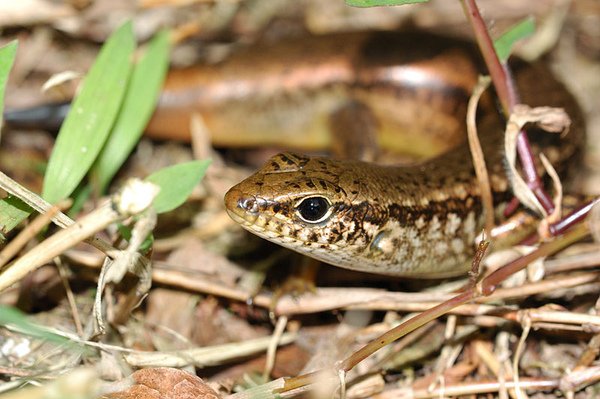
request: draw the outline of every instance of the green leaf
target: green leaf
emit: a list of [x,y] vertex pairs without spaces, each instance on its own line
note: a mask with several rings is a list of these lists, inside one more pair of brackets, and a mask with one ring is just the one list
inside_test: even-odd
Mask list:
[[76,218],[79,213],[83,208],[86,202],[92,194],[92,189],[91,185],[79,185],[73,192],[71,195],[73,201],[70,207],[67,212],[67,216],[72,218]]
[[5,236],[30,215],[33,210],[26,204],[18,198],[10,195],[0,200],[0,242],[4,241],[6,237]]
[[[4,243],[7,234],[11,232],[14,228],[27,218],[32,211],[30,207],[17,198],[10,195],[0,200],[0,243]],[[13,41],[0,48],[0,127],[2,126],[4,103],[4,96],[9,74],[15,59],[17,47],[17,42]]]
[[45,177],[42,196],[51,204],[69,196],[85,176],[104,144],[123,99],[132,65],[132,57],[135,45],[131,22],[128,22],[115,31],[102,48],[98,57],[86,77],[80,92],[73,102],[71,109],[61,128],[51,155]]
[[346,4],[350,6],[357,7],[366,7],[387,6],[391,6],[408,4],[421,3],[429,1],[427,0],[345,0]]
[[160,170],[147,177],[145,180],[156,184],[160,187],[160,191],[154,201],[153,205],[157,213],[162,213],[167,212],[181,205],[187,198],[204,175],[211,161],[211,160],[194,161],[177,164]]
[[15,308],[3,305],[0,305],[0,326],[12,325],[18,328],[23,333],[30,336],[42,339],[63,345],[72,345],[72,342],[66,338],[50,332],[29,321],[25,315]]
[[[154,242],[154,238],[153,234],[149,234],[144,240],[137,251],[143,254],[147,254],[152,247]],[[131,241],[132,233],[132,227],[128,226],[118,223],[117,226],[120,235],[127,241]]]
[[125,97],[114,127],[92,169],[92,180],[98,193],[104,192],[107,186],[139,140],[151,116],[154,109],[167,72],[169,59],[169,35],[166,30],[155,35],[142,57],[133,69]]
[[15,57],[17,48],[17,41],[13,41],[0,48],[0,128],[2,125],[3,114],[4,104],[4,95],[9,73],[11,69],[14,62]]
[[509,58],[513,45],[518,41],[533,34],[535,30],[535,23],[533,17],[528,17],[510,28],[500,37],[494,41],[495,50],[500,60],[504,63]]

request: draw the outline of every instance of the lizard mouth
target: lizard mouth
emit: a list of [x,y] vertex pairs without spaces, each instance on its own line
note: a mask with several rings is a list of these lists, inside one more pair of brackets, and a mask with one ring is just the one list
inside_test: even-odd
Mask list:
[[238,208],[227,208],[226,210],[229,216],[243,228],[269,241],[285,246],[293,248],[298,245],[306,244],[302,241],[293,237],[282,236],[276,229],[271,228],[271,218],[258,215],[252,215]]
[[246,194],[235,185],[225,195],[224,200],[226,211],[230,217],[244,228],[257,234],[267,239],[272,240],[278,237],[275,231],[269,228],[271,217],[261,211],[264,207],[264,200],[251,195]]
[[275,218],[270,215],[266,212],[261,211],[265,204],[265,200],[251,195],[247,195],[235,185],[226,194],[224,200],[227,213],[232,219],[242,227],[263,238],[281,245],[293,248],[299,245],[307,245],[307,241],[293,235],[285,234],[281,232],[282,227],[281,222],[277,222]]

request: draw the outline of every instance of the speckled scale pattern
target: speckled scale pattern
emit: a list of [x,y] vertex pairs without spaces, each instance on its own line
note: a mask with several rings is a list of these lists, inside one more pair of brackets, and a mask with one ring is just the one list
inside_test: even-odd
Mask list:
[[[285,153],[272,158],[260,171],[230,190],[226,198],[230,213],[235,220],[258,235],[332,264],[353,269],[386,274],[417,275],[440,274],[455,274],[455,264],[464,264],[471,252],[467,250],[479,232],[481,207],[471,173],[457,173],[457,158],[452,157],[445,160],[447,174],[432,174],[430,165],[400,168],[353,161],[338,161],[326,158],[311,158],[296,154]],[[301,221],[296,214],[295,207],[303,198],[316,195],[326,197],[332,205],[333,214],[326,222],[315,225]],[[254,205],[253,212],[247,212],[237,204],[248,200]]]
[[[478,185],[475,178],[468,146],[462,145],[456,149],[423,164],[409,167],[384,166],[356,161],[348,161],[286,153],[275,156],[254,174],[234,187],[226,194],[225,205],[231,217],[245,228],[266,239],[334,265],[350,269],[387,275],[436,278],[460,274],[468,270],[475,246],[475,238],[482,231],[483,217]],[[573,120],[571,131],[565,136],[532,135],[533,140],[549,155],[556,155],[552,161],[560,163],[574,154],[583,134],[582,117],[571,96],[542,66],[519,63],[513,70],[524,102],[532,106],[545,105],[565,107]],[[496,113],[488,112],[478,119],[478,128],[489,171],[495,203],[500,204],[511,197],[503,169],[502,142],[503,123]],[[304,222],[298,215],[296,208],[302,200],[312,196],[326,197],[331,205],[331,216],[317,224]],[[440,68],[447,68],[449,64],[441,62]]]

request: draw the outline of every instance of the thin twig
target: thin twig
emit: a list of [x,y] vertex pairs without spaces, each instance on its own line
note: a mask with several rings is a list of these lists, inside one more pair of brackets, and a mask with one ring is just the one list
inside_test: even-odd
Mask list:
[[[41,214],[47,213],[51,209],[53,205],[49,203],[36,194],[28,190],[16,182],[5,174],[0,171],[0,188],[13,195],[28,205],[36,211]],[[92,237],[85,240],[85,242],[95,247],[102,252],[109,256],[113,255],[118,250],[114,248],[107,242],[97,237]],[[51,219],[55,224],[64,229],[74,224],[75,222],[62,212],[57,212],[55,216]]]
[[[308,314],[339,309],[415,312],[421,312],[452,297],[452,294],[436,292],[391,292],[387,290],[374,288],[334,287],[320,287],[310,294],[293,298],[285,296],[278,301],[276,311],[278,315],[289,315]],[[245,302],[251,298],[254,306],[268,308],[272,301],[272,296],[264,294],[253,296],[253,292],[212,280],[202,273],[187,272],[160,262],[155,262],[151,277],[154,283],[198,293],[217,296],[238,301]],[[521,286],[497,289],[488,300],[498,301],[527,297],[589,284],[597,284],[600,276],[597,272],[559,275],[536,282],[531,282]],[[471,315],[486,314],[499,309],[489,305],[466,304],[454,309],[452,314]],[[93,259],[101,260],[99,255],[90,254],[89,260],[78,253],[74,258],[79,263],[88,267],[98,268],[102,265]],[[578,263],[579,256],[574,256],[577,263],[567,270],[579,267],[590,267],[598,264],[598,258],[591,255]],[[545,262],[553,264],[561,259],[553,259]],[[559,272],[552,267],[550,273]]]
[[62,282],[64,287],[68,302],[76,329],[79,336],[83,338],[84,334],[83,327],[76,304],[75,297],[72,290],[69,282],[66,268],[62,262],[61,257],[57,257],[54,259]]
[[266,356],[267,359],[263,373],[263,380],[268,381],[274,366],[275,362],[276,353],[281,337],[283,334],[287,325],[288,320],[288,316],[283,316],[278,318],[275,328],[273,332],[271,341],[268,346]]
[[[73,246],[100,231],[110,224],[130,216],[132,211],[141,212],[147,208],[158,191],[152,183],[146,183],[139,180],[132,180],[113,196],[112,200],[82,218],[77,222],[51,236],[12,263],[9,267],[0,274],[0,292],[18,281],[28,273],[36,269]],[[139,200],[140,204],[135,204],[133,209],[128,208],[132,205],[131,198]],[[150,194],[148,187],[154,188],[154,195]]]
[[13,239],[12,239],[0,253],[0,270],[10,260],[36,235],[49,224],[51,220],[60,210],[60,208],[65,204],[60,204],[51,207],[48,211],[39,215]]
[[[520,270],[537,258],[549,255],[589,235],[589,228],[587,224],[583,223],[576,226],[563,236],[549,243],[544,244],[534,251],[508,264],[497,270],[484,279],[477,287],[472,287],[468,290],[434,307],[423,313],[419,314],[375,339],[339,363],[336,368],[347,372],[363,360],[385,346],[421,326],[447,313],[451,310],[480,296],[488,296],[496,290],[498,284],[509,276]],[[310,373],[286,380],[284,391],[297,388],[312,382],[317,373]]]
[[[491,77],[499,99],[506,116],[510,115],[514,106],[519,102],[519,97],[509,69],[507,65],[500,62],[485,23],[474,0],[461,0],[464,12],[471,26],[480,50],[485,62]],[[533,155],[529,141],[525,132],[522,130],[517,139],[517,145],[519,156],[523,170],[528,185],[534,193],[548,214],[552,213],[553,209],[553,204],[552,200],[544,190],[539,176],[538,176]]]
[[[431,391],[427,389],[411,390],[410,394],[404,390],[400,389],[387,391],[379,395],[372,396],[375,399],[409,398],[416,399],[421,399],[453,397],[472,395],[482,395],[488,393],[492,393],[499,392],[503,385],[509,389],[513,389],[517,383],[510,381],[501,383],[500,381],[483,381],[452,384]],[[525,378],[518,383],[522,389],[544,391],[557,388],[559,383],[557,379],[547,379]]]

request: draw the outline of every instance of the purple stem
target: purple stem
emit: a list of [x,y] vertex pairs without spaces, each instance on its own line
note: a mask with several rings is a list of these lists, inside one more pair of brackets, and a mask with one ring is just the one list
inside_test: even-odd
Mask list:
[[[476,4],[475,0],[462,0],[466,15],[472,27],[479,47],[491,77],[499,99],[506,115],[509,115],[513,108],[519,101],[519,96],[513,79],[508,66],[500,61],[494,48],[493,42]],[[525,132],[521,131],[518,137],[517,146],[520,161],[529,187],[531,188],[545,210],[550,214],[554,209],[554,205],[551,199],[544,189],[535,167],[534,158]]]

